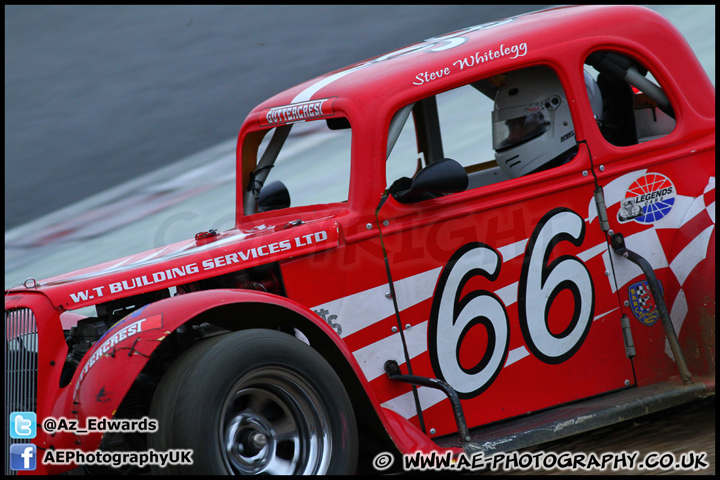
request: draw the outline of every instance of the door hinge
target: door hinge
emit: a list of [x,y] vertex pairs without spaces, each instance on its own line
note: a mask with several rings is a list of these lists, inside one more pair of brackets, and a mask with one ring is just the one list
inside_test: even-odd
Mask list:
[[599,223],[601,228],[603,232],[608,232],[610,228],[602,188],[603,187],[597,186],[594,195],[598,215]]
[[628,358],[632,359],[636,354],[636,352],[632,335],[630,322],[628,317],[624,313],[621,317],[621,323],[625,345],[626,354]]

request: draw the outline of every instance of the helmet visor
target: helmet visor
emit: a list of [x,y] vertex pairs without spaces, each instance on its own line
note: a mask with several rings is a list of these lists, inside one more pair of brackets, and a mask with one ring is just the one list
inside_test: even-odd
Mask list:
[[498,110],[492,111],[493,127],[493,148],[497,151],[502,151],[521,144],[539,136],[546,132],[550,125],[548,113],[542,105],[532,105],[517,108]]

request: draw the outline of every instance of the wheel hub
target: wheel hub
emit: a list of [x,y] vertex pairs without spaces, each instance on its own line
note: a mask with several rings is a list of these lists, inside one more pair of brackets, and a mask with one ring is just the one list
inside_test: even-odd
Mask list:
[[257,449],[258,451],[266,445],[268,441],[267,436],[261,433],[256,431],[251,433],[248,437],[248,442],[250,447]]
[[302,378],[285,369],[275,368],[265,368],[254,372],[238,380],[224,403],[221,419],[221,436],[225,459],[231,473],[246,474],[317,474],[327,471],[332,446],[328,435],[327,416],[313,390]]
[[249,412],[243,412],[234,417],[226,429],[226,434],[224,443],[226,452],[232,464],[243,473],[261,473],[272,461],[274,454],[273,449],[274,443],[272,426],[262,417]]

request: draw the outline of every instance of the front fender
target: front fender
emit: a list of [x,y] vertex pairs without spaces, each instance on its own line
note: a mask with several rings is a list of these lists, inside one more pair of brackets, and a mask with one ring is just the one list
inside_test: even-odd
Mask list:
[[[113,417],[133,383],[159,345],[176,329],[190,320],[205,316],[211,319],[213,312],[237,312],[245,309],[249,312],[262,304],[301,316],[305,325],[311,321],[314,331],[331,340],[354,371],[357,378],[364,382],[361,370],[351,353],[330,326],[307,308],[287,298],[267,293],[242,290],[211,290],[180,295],[150,304],[137,310],[120,321],[104,334],[93,346],[80,363],[70,384],[66,387],[53,408],[51,416],[77,420],[78,427],[84,427],[89,417]],[[93,432],[86,435],[58,433],[54,436],[48,436],[46,444],[58,449],[65,448],[79,448],[86,451],[98,449],[103,433]],[[232,320],[234,329],[247,328],[242,319]],[[222,326],[229,326],[227,318]],[[257,326],[257,321],[251,321],[252,326]]]

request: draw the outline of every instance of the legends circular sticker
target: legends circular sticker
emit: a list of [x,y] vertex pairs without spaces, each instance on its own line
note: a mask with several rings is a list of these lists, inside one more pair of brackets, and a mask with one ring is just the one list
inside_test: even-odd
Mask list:
[[626,223],[632,220],[641,224],[651,224],[660,220],[670,213],[675,202],[676,192],[673,183],[664,175],[656,173],[649,173],[640,177],[630,185],[623,200],[621,200],[621,206],[618,212],[618,222]]

